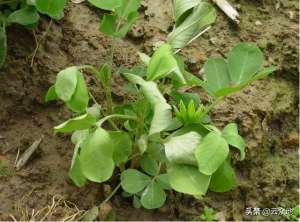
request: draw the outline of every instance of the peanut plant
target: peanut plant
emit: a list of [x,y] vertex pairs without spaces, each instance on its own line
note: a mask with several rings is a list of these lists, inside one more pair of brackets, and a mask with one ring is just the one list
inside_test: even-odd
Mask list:
[[66,4],[68,0],[0,0],[0,67],[2,67],[5,61],[7,52],[7,46],[6,27],[11,26],[9,25],[16,24],[21,25],[27,28],[35,28],[37,25],[40,18],[39,13],[44,14],[54,19],[61,19],[63,16],[63,11]]
[[[245,142],[238,132],[236,123],[230,123],[222,129],[215,127],[209,117],[209,113],[225,96],[239,91],[254,81],[264,78],[274,71],[276,67],[262,68],[263,54],[255,45],[248,43],[239,43],[229,53],[227,59],[222,58],[208,59],[204,66],[204,78],[201,79],[187,70],[182,57],[177,53],[202,33],[215,21],[216,13],[213,7],[208,3],[198,0],[189,1],[181,0],[174,1],[174,14],[175,24],[165,43],[161,44],[151,57],[140,52],[141,65],[128,69],[113,69],[113,62],[116,40],[125,36],[138,17],[139,0],[116,0],[112,1],[88,0],[96,7],[111,11],[102,18],[100,30],[112,38],[112,46],[108,61],[99,68],[89,65],[72,66],[58,73],[55,84],[51,86],[46,96],[46,102],[58,99],[64,101],[67,107],[79,115],[55,127],[55,133],[73,133],[71,139],[75,146],[69,175],[77,186],[82,187],[89,181],[100,183],[110,180],[114,172],[120,172],[120,181],[107,200],[122,186],[123,196],[132,197],[134,206],[149,209],[160,208],[166,200],[167,193],[171,190],[199,197],[205,195],[208,190],[216,192],[225,192],[234,188],[237,183],[234,169],[231,165],[232,155],[231,150],[239,150],[239,160],[245,159]],[[101,83],[106,97],[106,106],[102,106],[92,97],[93,105],[90,101],[91,95],[86,85],[83,73],[87,71],[94,74]],[[125,88],[132,99],[128,99],[122,104],[115,104],[111,95],[111,79],[117,73],[129,81]],[[202,104],[198,94],[183,91],[188,87],[202,87],[211,97],[209,104]]]

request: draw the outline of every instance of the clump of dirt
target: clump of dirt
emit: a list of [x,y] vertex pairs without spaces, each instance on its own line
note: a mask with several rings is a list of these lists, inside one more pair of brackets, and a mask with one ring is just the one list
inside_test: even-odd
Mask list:
[[[246,160],[242,162],[234,161],[239,183],[235,190],[227,193],[211,193],[199,200],[184,195],[171,193],[166,204],[163,208],[153,211],[134,209],[130,201],[118,195],[112,201],[118,220],[181,220],[197,218],[205,206],[213,207],[220,220],[278,220],[284,218],[274,215],[267,217],[253,217],[245,215],[245,208],[250,207],[268,208],[277,207],[292,208],[298,203],[298,184],[299,180],[298,151],[298,63],[299,59],[298,48],[298,2],[291,0],[258,0],[254,1],[232,0],[231,2],[241,14],[241,25],[234,25],[219,9],[216,23],[212,29],[181,52],[186,58],[186,65],[197,75],[208,57],[225,57],[231,47],[240,41],[255,42],[264,52],[266,65],[274,64],[279,66],[279,70],[270,78],[252,84],[240,93],[229,97],[215,108],[212,114],[213,121],[221,128],[229,122],[237,122],[241,133],[247,142]],[[61,104],[44,104],[43,99],[48,87],[54,82],[57,72],[67,66],[89,64],[100,66],[106,59],[112,41],[98,31],[100,16],[103,12],[90,7],[87,3],[79,4],[69,3],[64,19],[53,23],[34,60],[34,65],[30,68],[30,60],[35,47],[34,34],[30,31],[17,26],[8,29],[8,58],[4,67],[0,72],[0,160],[8,163],[9,174],[0,177],[0,198],[4,204],[0,204],[0,220],[11,220],[10,214],[22,219],[16,205],[17,201],[27,196],[26,206],[28,211],[41,209],[46,206],[51,206],[53,196],[60,195],[66,200],[74,202],[80,210],[87,210],[101,202],[104,198],[103,187],[92,183],[81,189],[75,187],[68,178],[68,171],[73,149],[67,135],[53,135],[52,127],[70,117],[71,113]],[[159,0],[143,0],[140,19],[126,39],[118,41],[114,64],[116,68],[122,66],[131,67],[139,62],[136,53],[139,49],[150,54],[156,41],[164,41],[172,25],[170,1],[166,4]],[[18,152],[24,151],[36,139],[43,134],[44,138],[37,153],[26,166],[19,171],[14,170],[14,163]],[[113,91],[115,99],[122,101],[126,95],[122,87],[123,79],[115,78]],[[100,102],[103,101],[102,89],[93,76],[88,75],[88,82],[92,87],[92,92]],[[36,32],[37,37],[42,36],[49,23],[48,18],[43,18]],[[54,215],[51,219],[62,219],[62,215]],[[200,91],[202,100],[208,99]]]

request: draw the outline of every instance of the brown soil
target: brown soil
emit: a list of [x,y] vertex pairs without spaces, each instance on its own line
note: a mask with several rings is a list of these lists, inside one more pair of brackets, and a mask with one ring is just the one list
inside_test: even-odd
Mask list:
[[[118,220],[188,220],[197,219],[205,206],[212,207],[220,220],[277,220],[285,218],[276,216],[262,217],[250,217],[245,214],[246,207],[270,208],[275,207],[292,208],[299,202],[298,197],[299,170],[298,159],[298,50],[298,0],[231,0],[241,13],[241,25],[234,25],[219,9],[217,22],[210,31],[182,51],[190,70],[195,73],[199,71],[207,58],[224,56],[234,44],[241,41],[254,42],[264,51],[266,64],[277,64],[280,68],[272,77],[249,86],[242,92],[228,98],[215,109],[212,116],[215,123],[221,127],[230,121],[239,122],[240,130],[247,143],[246,161],[235,163],[240,185],[234,190],[225,194],[210,193],[200,201],[188,196],[170,194],[166,205],[162,209],[151,211],[132,208],[130,201],[118,194],[112,201]],[[107,56],[111,41],[98,31],[99,17],[103,12],[95,9],[86,4],[74,4],[70,3],[62,20],[53,24],[45,40],[41,45],[35,58],[33,67],[30,67],[30,59],[35,47],[34,34],[30,31],[17,26],[8,28],[8,59],[0,74],[0,161],[7,165],[5,170],[0,170],[0,220],[11,220],[11,214],[17,219],[24,219],[24,212],[32,213],[32,209],[38,210],[52,204],[53,196],[60,195],[66,200],[75,203],[80,210],[87,210],[104,200],[104,187],[91,183],[81,189],[74,186],[67,176],[73,149],[68,136],[53,135],[52,127],[70,117],[71,113],[60,103],[48,105],[43,103],[43,98],[49,86],[53,83],[58,71],[70,65],[91,64],[97,66],[103,64]],[[115,61],[115,67],[125,66],[130,67],[139,62],[135,52],[139,50],[150,53],[156,41],[164,40],[172,24],[169,1],[161,0],[144,0],[140,18],[133,30],[125,40],[119,41]],[[22,153],[33,141],[41,137],[45,135],[39,149],[27,165],[19,171],[14,170],[14,164],[18,151]],[[124,100],[124,92],[121,86],[122,80],[116,78],[114,85],[114,98],[118,101]],[[101,88],[93,77],[89,77],[89,83],[100,102],[103,98]],[[38,38],[42,36],[49,22],[48,18],[43,18],[36,32]],[[52,215],[46,219],[58,220],[62,219],[62,213]]]

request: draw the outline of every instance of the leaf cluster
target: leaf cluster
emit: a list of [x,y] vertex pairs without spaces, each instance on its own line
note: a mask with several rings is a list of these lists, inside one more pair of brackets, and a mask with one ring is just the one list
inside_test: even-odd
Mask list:
[[[237,124],[229,123],[221,130],[214,126],[210,120],[208,114],[215,104],[228,94],[239,91],[250,83],[270,74],[276,68],[272,67],[262,69],[263,54],[254,44],[240,43],[231,50],[227,59],[209,59],[204,66],[204,79],[200,79],[187,71],[182,57],[176,55],[176,50],[193,40],[199,31],[214,21],[215,17],[214,10],[209,4],[194,0],[186,1],[177,0],[174,7],[176,21],[173,32],[169,36],[167,42],[163,44],[150,56],[139,52],[142,64],[131,69],[120,69],[119,73],[130,82],[125,86],[132,96],[122,104],[112,104],[111,109],[100,107],[93,97],[94,105],[90,106],[90,95],[83,76],[84,71],[92,72],[102,84],[108,101],[111,97],[110,80],[113,73],[111,60],[99,68],[87,65],[69,67],[58,73],[55,84],[50,88],[46,96],[46,101],[62,100],[68,108],[79,115],[53,128],[58,133],[72,133],[72,141],[75,147],[69,175],[77,186],[82,187],[89,181],[101,183],[109,180],[117,167],[121,174],[120,185],[124,191],[124,196],[132,197],[134,206],[150,209],[159,208],[165,203],[168,189],[195,196],[197,198],[206,194],[208,190],[215,192],[226,192],[234,188],[237,184],[235,172],[231,164],[233,156],[230,151],[239,151],[240,161],[245,158],[245,142],[239,134]],[[101,21],[100,30],[113,38],[124,37],[132,25],[132,16],[136,18],[140,2],[136,0],[89,0],[89,2],[99,8],[110,11]],[[187,87],[201,87],[211,96],[212,102],[204,105],[197,94],[183,91]]]

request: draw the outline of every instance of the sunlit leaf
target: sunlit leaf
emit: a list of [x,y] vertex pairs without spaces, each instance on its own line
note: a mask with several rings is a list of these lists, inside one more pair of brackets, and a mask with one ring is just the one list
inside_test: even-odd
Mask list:
[[195,156],[195,151],[201,140],[201,135],[193,131],[192,131],[185,134],[178,136],[170,136],[170,138],[166,141],[164,145],[165,147],[165,151],[167,158],[171,163],[184,164],[196,165],[197,167],[197,162]]
[[89,95],[83,75],[79,72],[77,72],[77,83],[75,91],[72,97],[71,96],[71,100],[67,101],[66,104],[72,111],[77,112],[84,112],[86,109],[88,105],[89,99]]
[[78,73],[80,73],[81,72],[77,69],[78,68],[74,66],[65,69],[59,72],[56,78],[55,89],[57,96],[62,100],[66,102],[70,100],[71,100],[72,97],[76,89],[78,78]]
[[113,152],[113,148],[111,140],[108,133],[103,128],[98,128],[97,130],[89,135],[82,144],[79,159],[80,159],[81,169],[84,176],[88,179],[94,182],[98,182],[100,183],[105,181],[109,179],[112,175],[114,169]]

